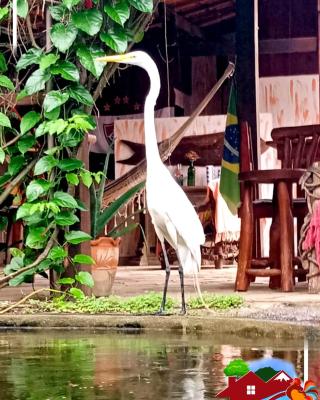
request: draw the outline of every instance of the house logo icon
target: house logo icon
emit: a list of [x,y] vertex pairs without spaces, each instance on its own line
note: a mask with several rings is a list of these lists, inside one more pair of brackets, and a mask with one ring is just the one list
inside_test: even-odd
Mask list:
[[223,390],[216,395],[216,398],[221,398],[233,400],[274,400],[278,399],[305,400],[314,400],[318,399],[318,392],[315,384],[311,381],[307,381],[302,388],[300,379],[296,378],[291,378],[285,371],[281,370],[269,380],[265,381],[253,372],[251,371],[239,378],[231,376],[228,377],[228,387]]

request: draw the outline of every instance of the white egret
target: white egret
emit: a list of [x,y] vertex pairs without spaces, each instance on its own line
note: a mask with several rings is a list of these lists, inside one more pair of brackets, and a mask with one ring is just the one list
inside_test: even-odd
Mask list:
[[173,247],[176,252],[179,265],[179,271],[182,301],[181,313],[185,314],[186,308],[184,290],[184,274],[192,274],[195,278],[198,289],[197,275],[201,265],[201,258],[200,245],[204,243],[205,237],[202,225],[194,208],[185,193],[177,183],[161,160],[158,149],[154,118],[154,107],[160,91],[160,77],[156,64],[149,55],[141,51],[135,51],[126,54],[101,57],[97,58],[97,61],[122,63],[140,66],[146,71],[150,79],[150,90],[146,98],[144,109],[144,123],[147,166],[146,189],[147,206],[157,235],[163,251],[166,268],[166,275],[162,301],[159,313],[162,314],[165,310],[166,298],[170,269],[164,241],[166,240]]

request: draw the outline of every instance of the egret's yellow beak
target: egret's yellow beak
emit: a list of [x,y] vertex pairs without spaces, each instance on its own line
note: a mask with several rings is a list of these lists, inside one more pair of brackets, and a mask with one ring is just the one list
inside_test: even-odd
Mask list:
[[114,55],[99,57],[96,58],[96,61],[103,62],[108,63],[106,62],[122,63],[120,62],[125,63],[128,61],[132,60],[133,56],[128,53],[129,54]]

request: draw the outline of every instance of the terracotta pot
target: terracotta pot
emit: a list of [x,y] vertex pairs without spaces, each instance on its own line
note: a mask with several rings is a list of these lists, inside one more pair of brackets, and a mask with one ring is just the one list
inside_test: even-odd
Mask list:
[[98,297],[109,296],[111,292],[117,269],[119,260],[119,246],[121,239],[119,238],[115,239],[108,237],[102,237],[91,241],[91,254],[96,263],[92,267],[92,274],[95,284],[93,288],[93,294]]

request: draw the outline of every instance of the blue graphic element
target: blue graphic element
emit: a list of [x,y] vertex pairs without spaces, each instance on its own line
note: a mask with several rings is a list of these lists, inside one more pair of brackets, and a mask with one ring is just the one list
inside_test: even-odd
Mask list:
[[248,362],[249,366],[249,369],[254,372],[262,368],[269,367],[273,368],[275,371],[279,371],[283,370],[285,372],[292,378],[298,377],[294,366],[291,362],[283,360],[278,358],[270,357],[265,357],[263,358],[258,360],[250,361]]

